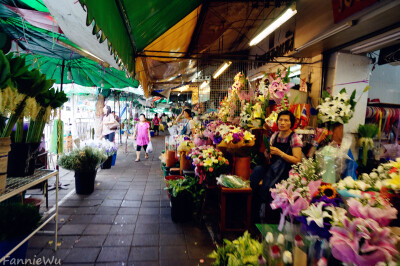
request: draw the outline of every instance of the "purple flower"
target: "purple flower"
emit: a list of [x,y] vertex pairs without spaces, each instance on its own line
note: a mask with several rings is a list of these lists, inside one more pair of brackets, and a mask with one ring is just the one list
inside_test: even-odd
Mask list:
[[300,216],[296,218],[302,223],[302,230],[307,232],[313,235],[318,236],[321,238],[324,238],[328,240],[332,235],[329,231],[331,227],[331,225],[329,222],[325,222],[323,223],[324,227],[322,228],[317,225],[315,221],[311,221],[308,225],[307,221],[306,216]]
[[339,207],[342,203],[343,205],[343,200],[340,198],[329,199],[327,196],[322,196],[320,197],[314,197],[311,202],[311,204],[314,203],[324,202],[327,203],[323,205],[323,207],[330,206]]
[[186,140],[190,140],[190,137],[186,136],[184,138],[185,142]]
[[233,139],[233,143],[238,143],[241,139],[239,134],[237,133],[233,133],[232,135]]
[[213,140],[214,144],[218,144],[221,143],[222,139],[222,137],[220,136],[214,136]]

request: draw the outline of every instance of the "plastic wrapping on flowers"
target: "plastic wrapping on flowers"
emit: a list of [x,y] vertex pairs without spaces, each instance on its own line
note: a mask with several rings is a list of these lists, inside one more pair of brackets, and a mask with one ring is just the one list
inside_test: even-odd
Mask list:
[[222,174],[224,175],[220,175],[220,177],[217,177],[217,184],[221,185],[228,188],[248,188],[249,186],[249,181],[245,181],[240,178],[239,176],[231,175],[226,175]]
[[102,149],[107,156],[112,156],[117,152],[118,148],[118,144],[111,142],[107,140],[101,139],[103,140],[94,140],[90,139],[82,142],[82,145],[85,146],[96,147],[94,148]]

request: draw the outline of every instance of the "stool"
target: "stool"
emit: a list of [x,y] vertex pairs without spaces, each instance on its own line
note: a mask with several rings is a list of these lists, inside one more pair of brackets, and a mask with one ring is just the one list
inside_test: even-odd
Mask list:
[[[239,232],[249,230],[251,226],[251,208],[252,192],[251,188],[247,188],[235,189],[223,187],[221,185],[220,190],[220,213],[219,226],[221,234],[228,231],[233,232]],[[227,195],[241,195],[246,197],[246,206],[245,217],[243,221],[243,227],[235,228],[228,228],[226,224],[226,218],[227,212],[226,214],[227,204]]]

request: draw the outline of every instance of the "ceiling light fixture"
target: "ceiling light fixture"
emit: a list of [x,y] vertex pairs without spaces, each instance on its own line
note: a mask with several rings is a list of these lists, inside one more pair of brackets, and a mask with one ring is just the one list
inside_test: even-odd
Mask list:
[[296,7],[297,6],[293,5],[289,8],[273,22],[270,24],[261,32],[254,38],[250,41],[249,46],[253,46],[257,44],[273,32],[292,17],[297,13]]
[[250,80],[250,81],[254,81],[258,79],[260,79],[266,76],[264,75],[266,74],[261,74],[251,79]]
[[353,54],[358,54],[362,53],[371,52],[380,48],[390,43],[398,41],[400,38],[400,31],[399,31],[392,34],[373,40],[357,46],[351,49],[350,52]]
[[317,37],[295,49],[296,52],[303,50],[308,47],[324,40],[345,30],[353,26],[356,23],[353,21],[349,21],[340,26],[336,27],[330,31],[327,32]]
[[230,62],[226,62],[223,64],[214,72],[213,77],[215,79],[219,77],[232,63],[233,62],[228,61]]

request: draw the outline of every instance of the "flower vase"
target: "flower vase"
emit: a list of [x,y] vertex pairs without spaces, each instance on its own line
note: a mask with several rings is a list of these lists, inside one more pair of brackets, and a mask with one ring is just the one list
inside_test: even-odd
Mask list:
[[250,156],[242,157],[236,157],[238,156],[234,157],[234,174],[240,177],[244,180],[249,180],[251,172],[250,163],[251,165],[251,158]]
[[343,137],[343,131],[344,125],[339,123],[335,123],[333,126],[332,133],[332,141],[333,141],[339,145],[341,145]]
[[188,157],[187,156],[186,152],[181,152],[180,155],[180,172],[182,176],[183,171],[191,170],[192,168],[191,160],[186,158]]
[[259,147],[258,151],[261,153],[264,153],[265,149],[266,149],[263,138],[265,131],[265,130],[261,128],[256,128],[258,129],[253,129],[252,128],[251,133],[255,135],[255,147]]

